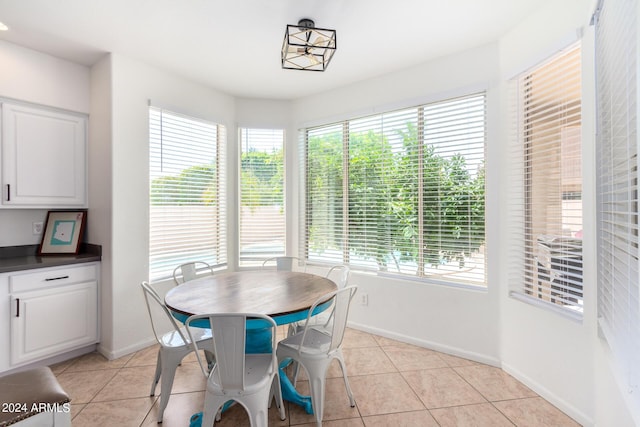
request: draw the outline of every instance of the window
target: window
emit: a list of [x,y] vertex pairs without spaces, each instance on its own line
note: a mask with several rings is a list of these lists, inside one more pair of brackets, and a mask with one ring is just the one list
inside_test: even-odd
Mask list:
[[484,207],[485,94],[468,96],[304,130],[302,146],[305,176],[301,249],[309,262],[349,264],[353,268],[451,283],[485,285],[484,238]]
[[150,184],[149,279],[153,281],[169,278],[177,265],[196,260],[204,261],[219,269],[226,265],[226,245],[224,147],[226,136],[223,126],[170,112],[150,106],[149,111],[150,141]]
[[262,265],[264,260],[270,257],[285,255],[285,242],[284,181],[284,158],[283,154],[284,140],[284,131],[280,129],[253,129],[241,128],[240,133],[241,156],[240,177],[240,266]]
[[594,16],[596,32],[596,75],[597,133],[596,138],[597,186],[598,308],[598,318],[600,330],[610,347],[615,363],[617,377],[621,379],[623,389],[638,407],[640,403],[640,297],[638,250],[638,167],[637,98],[638,58],[637,35],[637,2],[625,0],[605,0]]
[[510,163],[516,175],[510,181],[513,185],[509,198],[510,220],[514,226],[510,233],[513,238],[511,252],[515,257],[510,264],[511,289],[517,295],[523,295],[559,307],[581,313],[583,305],[582,278],[582,233],[581,106],[581,66],[580,47],[576,44],[514,80],[515,96],[514,105],[518,111]]

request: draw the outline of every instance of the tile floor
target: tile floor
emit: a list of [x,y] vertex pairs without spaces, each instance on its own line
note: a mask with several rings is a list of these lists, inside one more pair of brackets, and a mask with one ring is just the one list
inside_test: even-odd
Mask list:
[[[326,406],[323,425],[330,427],[340,426],[411,427],[450,426],[579,426],[573,420],[500,369],[358,331],[348,329],[343,348],[351,385],[356,401],[356,408],[350,407],[337,361],[329,368],[326,390]],[[153,346],[110,362],[96,352],[51,366],[59,381],[72,398],[73,427],[120,426],[156,426],[158,397],[148,397],[155,366],[157,347]],[[191,415],[202,410],[205,381],[195,358],[193,354],[186,358],[178,369],[169,402],[164,414],[163,427],[187,427]],[[295,405],[286,403],[286,421],[280,421],[274,405],[270,412],[269,426],[315,426],[314,418]],[[219,426],[247,426],[248,418],[237,404],[224,414]],[[308,384],[303,375],[297,386],[302,393],[308,393]]]

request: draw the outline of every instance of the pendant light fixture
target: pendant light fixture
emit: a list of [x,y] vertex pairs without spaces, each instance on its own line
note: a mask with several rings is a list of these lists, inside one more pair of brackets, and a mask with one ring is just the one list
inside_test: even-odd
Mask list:
[[299,21],[297,25],[287,25],[282,47],[281,56],[282,68],[289,69],[317,71],[325,71],[335,52],[336,48],[336,31],[328,29],[316,28],[313,20],[305,18]]

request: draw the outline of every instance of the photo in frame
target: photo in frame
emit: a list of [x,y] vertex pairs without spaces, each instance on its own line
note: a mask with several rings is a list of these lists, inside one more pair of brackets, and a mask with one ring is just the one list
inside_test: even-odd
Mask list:
[[48,211],[42,239],[38,251],[38,255],[71,254],[78,254],[85,228],[87,214],[87,210],[76,210],[72,211]]

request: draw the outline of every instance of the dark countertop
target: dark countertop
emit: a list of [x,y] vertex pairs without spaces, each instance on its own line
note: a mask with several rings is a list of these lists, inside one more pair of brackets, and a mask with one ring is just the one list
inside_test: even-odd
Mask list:
[[0,273],[51,267],[98,261],[101,261],[101,246],[83,243],[78,255],[53,255],[37,256],[38,245],[12,246],[10,247],[0,247]]

